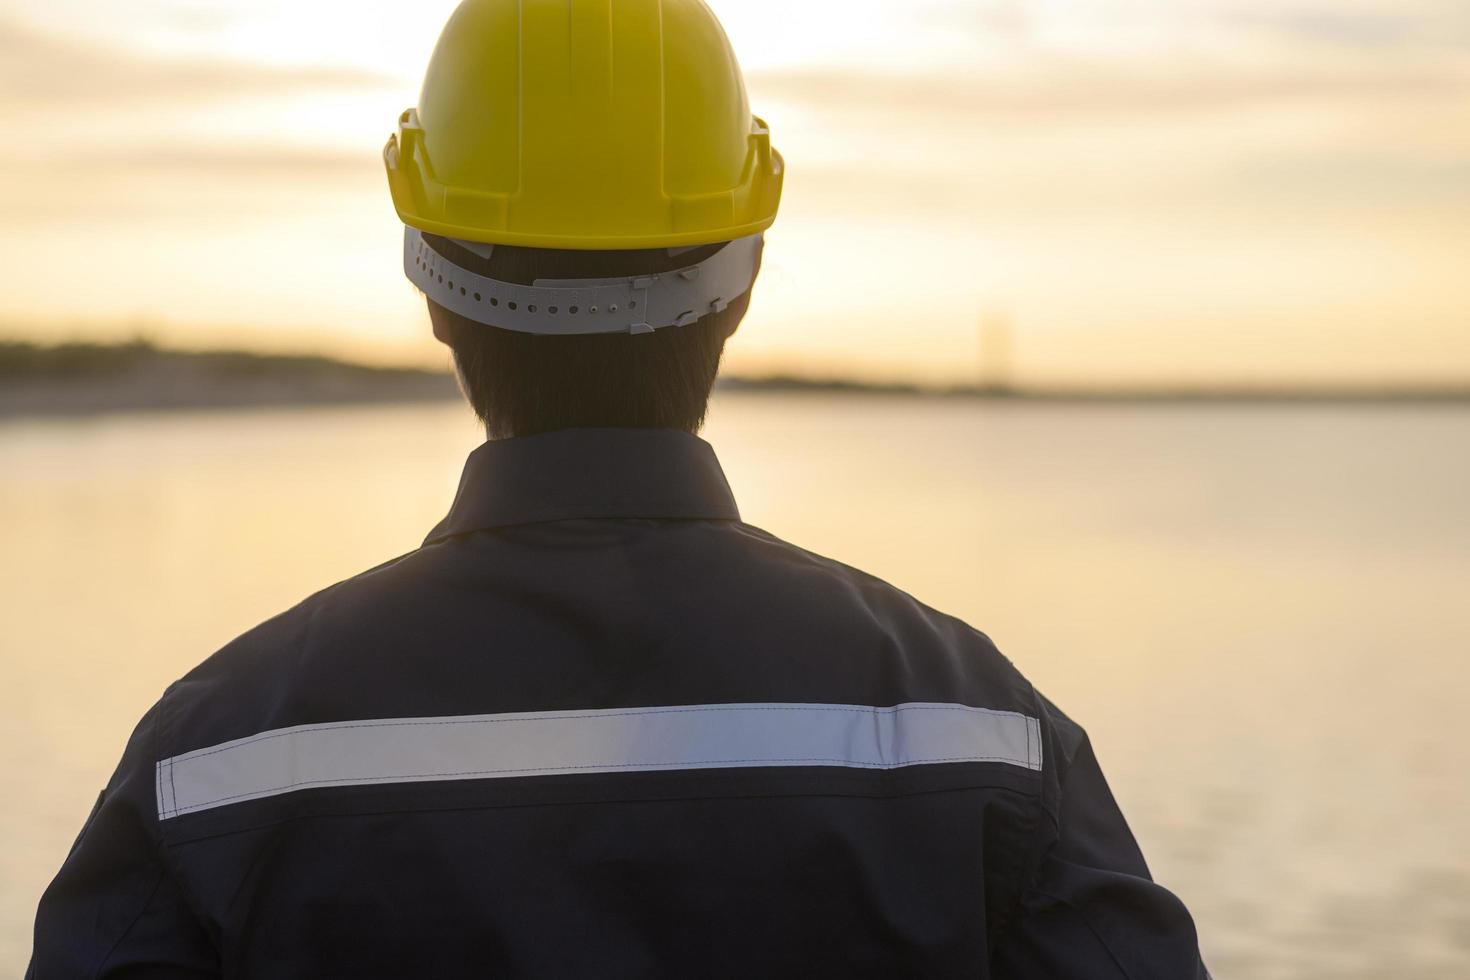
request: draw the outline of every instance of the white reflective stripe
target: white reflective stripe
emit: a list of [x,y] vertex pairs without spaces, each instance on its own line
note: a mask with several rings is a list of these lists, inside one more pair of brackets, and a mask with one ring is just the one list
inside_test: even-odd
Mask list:
[[1039,721],[1023,714],[953,704],[909,703],[888,707],[829,704],[758,703],[527,712],[483,715],[364,720],[298,726],[270,731],[161,760],[155,765],[160,820],[232,803],[316,787],[604,772],[783,766],[829,766],[877,769],[956,762],[998,762],[1034,770],[1042,768]]

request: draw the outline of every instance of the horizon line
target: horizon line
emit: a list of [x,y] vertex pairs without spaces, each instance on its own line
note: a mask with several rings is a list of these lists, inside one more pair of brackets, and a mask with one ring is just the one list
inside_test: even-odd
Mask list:
[[[715,381],[717,389],[904,395],[935,397],[977,397],[1002,399],[1072,400],[1470,400],[1470,379],[1347,380],[1331,381],[1283,380],[1223,380],[1203,382],[1065,382],[927,381],[915,378],[881,379],[778,369],[765,371],[721,372]],[[56,342],[0,337],[0,377],[13,382],[73,382],[124,370],[127,357],[141,355],[182,362],[249,362],[259,366],[334,368],[361,374],[363,378],[393,376],[452,377],[454,372],[417,365],[367,362],[320,352],[273,352],[234,347],[191,347],[164,345],[142,335],[123,341],[65,340]],[[96,358],[82,367],[67,355],[91,355]],[[29,368],[16,363],[20,354],[29,355]]]

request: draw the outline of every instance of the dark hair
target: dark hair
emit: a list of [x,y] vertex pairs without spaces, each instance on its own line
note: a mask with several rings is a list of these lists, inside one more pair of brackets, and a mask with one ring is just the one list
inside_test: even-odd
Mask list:
[[[725,343],[746,312],[749,290],[719,312],[708,314],[689,325],[667,327],[645,334],[538,335],[479,324],[428,300],[436,332],[452,349],[465,394],[492,437],[502,438],[575,427],[642,427],[679,429],[693,433],[702,426]],[[721,245],[703,246],[671,257],[665,249],[610,251],[554,250],[496,246],[488,260],[438,236],[424,235],[431,247],[464,269],[504,281],[529,284],[536,279],[606,278],[658,273],[695,264],[717,251]]]

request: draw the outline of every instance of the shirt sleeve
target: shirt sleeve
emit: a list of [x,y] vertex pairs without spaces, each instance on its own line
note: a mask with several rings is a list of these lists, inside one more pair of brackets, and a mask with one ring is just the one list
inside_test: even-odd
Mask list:
[[154,723],[161,705],[155,705],[136,728],[119,765],[94,807],[57,876],[42,896],[36,916],[33,952],[26,980],[99,980],[103,978],[145,976],[162,980],[196,979],[219,976],[218,955],[167,863],[158,831],[154,757]]
[[1196,930],[1190,914],[1178,898],[1152,880],[1140,850],[1106,782],[1084,731],[1043,698],[1043,724],[1048,730],[1048,801],[1041,841],[1013,921],[996,943],[995,976],[1021,980],[1032,978],[1054,980],[1210,980],[1199,953]]

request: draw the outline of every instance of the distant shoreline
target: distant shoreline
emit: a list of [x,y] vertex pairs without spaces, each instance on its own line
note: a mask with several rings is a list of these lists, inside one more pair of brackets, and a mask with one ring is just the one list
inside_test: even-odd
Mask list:
[[[275,355],[231,350],[193,351],[161,348],[145,341],[116,344],[73,343],[50,346],[0,340],[0,418],[263,406],[299,406],[446,401],[461,398],[456,380],[446,372],[421,369],[367,366],[320,356]],[[967,386],[932,387],[781,375],[721,377],[717,390],[727,393],[829,394],[1017,402],[1184,404],[1470,404],[1470,385],[1291,387],[1156,387],[1094,388]]]
[[758,377],[722,377],[717,386],[719,390],[835,394],[886,395],[922,398],[1032,402],[1121,403],[1470,403],[1470,386],[1371,386],[1271,387],[1267,386],[1171,387],[1132,387],[1098,388],[1051,386],[983,386],[975,385],[931,386],[903,383],[882,384],[836,379],[828,380],[779,375]]
[[144,340],[121,344],[75,343],[45,346],[21,342],[0,342],[0,417],[82,415],[129,411],[188,410],[266,406],[298,406],[452,400],[460,396],[456,380],[448,373],[421,369],[363,366],[320,356],[273,355],[231,350],[191,351],[160,348]]

